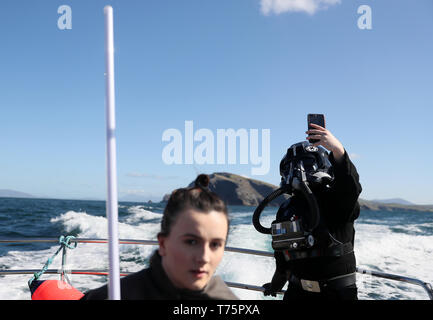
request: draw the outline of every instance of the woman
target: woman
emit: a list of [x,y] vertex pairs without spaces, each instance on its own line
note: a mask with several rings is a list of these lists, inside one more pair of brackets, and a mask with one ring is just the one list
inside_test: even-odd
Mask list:
[[[177,189],[171,195],[164,211],[161,223],[161,231],[158,235],[159,250],[154,252],[150,260],[149,268],[143,270],[125,277],[121,279],[121,299],[237,299],[220,277],[213,275],[222,258],[228,233],[229,222],[227,208],[224,202],[214,193],[207,188],[209,181],[208,175],[198,175],[194,187]],[[107,298],[107,285],[100,288],[87,292],[83,299],[86,300]]]

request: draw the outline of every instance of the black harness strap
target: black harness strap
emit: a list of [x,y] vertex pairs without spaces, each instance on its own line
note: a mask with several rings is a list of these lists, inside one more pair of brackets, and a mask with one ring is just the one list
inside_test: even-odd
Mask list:
[[327,289],[338,289],[354,285],[356,284],[356,273],[352,273],[348,274],[335,277],[329,279],[319,280],[307,280],[298,278],[292,274],[288,279],[289,283],[306,291],[313,292],[320,292]]
[[353,246],[351,242],[346,243],[334,245],[330,247],[322,249],[320,248],[312,249],[301,251],[294,251],[282,250],[286,261],[294,260],[299,259],[312,258],[316,257],[329,256],[339,257],[353,252]]

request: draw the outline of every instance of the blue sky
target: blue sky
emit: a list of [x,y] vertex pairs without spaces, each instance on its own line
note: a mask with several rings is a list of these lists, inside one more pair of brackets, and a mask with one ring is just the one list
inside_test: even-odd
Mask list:
[[[429,138],[433,115],[433,2],[429,0],[358,0],[304,0],[293,6],[294,1],[252,0],[114,1],[42,0],[38,1],[2,0],[0,4],[0,37],[2,45],[0,64],[0,189],[12,189],[44,197],[65,198],[105,198],[105,157],[104,6],[110,3],[114,9],[118,186],[120,198],[130,195],[156,200],[175,188],[187,185],[200,172],[210,173],[220,171],[232,172],[276,184],[280,181],[278,165],[288,146],[305,139],[307,113],[325,113],[328,128],[343,144],[357,166],[363,187],[362,199],[375,199],[400,197],[419,204],[433,203],[432,143]],[[267,175],[251,176],[252,163],[216,165],[185,164],[167,165],[162,161],[162,152],[167,143],[162,141],[163,131],[172,128],[184,133],[185,121],[193,121],[195,130],[206,128],[216,135],[217,129],[270,129],[270,171]],[[61,16],[56,10],[62,5],[70,5],[73,29],[61,31],[56,24]],[[358,7],[368,4],[372,13],[372,30],[360,29]]]

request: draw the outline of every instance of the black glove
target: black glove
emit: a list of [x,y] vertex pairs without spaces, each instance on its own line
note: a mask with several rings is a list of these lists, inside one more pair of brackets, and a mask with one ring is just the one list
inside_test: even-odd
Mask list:
[[274,297],[276,297],[276,292],[272,287],[272,283],[266,283],[261,286],[265,289],[263,293],[265,296],[269,296],[270,295]]

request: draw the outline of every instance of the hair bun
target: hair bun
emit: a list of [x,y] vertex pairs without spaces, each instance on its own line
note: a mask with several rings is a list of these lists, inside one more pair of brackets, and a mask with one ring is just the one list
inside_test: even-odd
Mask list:
[[195,184],[196,187],[208,188],[208,187],[210,180],[209,176],[205,174],[200,174],[196,179],[194,184]]

